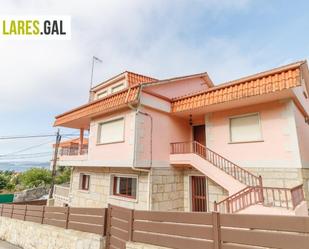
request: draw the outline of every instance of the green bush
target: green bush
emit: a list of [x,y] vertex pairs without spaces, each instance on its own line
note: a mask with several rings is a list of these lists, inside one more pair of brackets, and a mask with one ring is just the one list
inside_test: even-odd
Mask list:
[[47,169],[41,168],[32,168],[24,172],[20,175],[20,182],[24,187],[29,188],[37,187],[41,186],[45,186],[49,185],[52,181],[52,178],[51,171]]

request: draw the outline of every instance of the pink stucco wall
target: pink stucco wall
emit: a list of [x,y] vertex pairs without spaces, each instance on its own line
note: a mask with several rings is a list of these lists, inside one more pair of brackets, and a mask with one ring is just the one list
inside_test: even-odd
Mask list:
[[[131,110],[127,110],[107,116],[102,117],[96,119],[91,122],[90,129],[89,144],[88,161],[95,163],[105,163],[108,165],[101,165],[104,166],[131,166],[133,161],[134,141],[134,131],[135,113]],[[105,144],[97,144],[98,139],[98,129],[99,123],[117,118],[124,117],[125,121],[124,136],[124,141],[115,143]]]
[[158,85],[145,88],[146,91],[154,92],[155,93],[169,98],[173,98],[182,96],[199,91],[205,90],[209,88],[208,86],[203,79],[199,78],[195,78],[191,79],[188,79],[175,81],[165,84]]
[[[268,167],[272,168],[277,167],[300,167],[297,163],[297,148],[295,148],[294,143],[296,135],[296,130],[293,126],[294,119],[293,112],[287,105],[291,102],[279,101],[274,102],[245,107],[213,113],[209,116],[206,126],[206,136],[207,146],[222,155],[244,167]],[[230,144],[229,117],[239,115],[247,114],[256,112],[260,113],[263,142],[241,143]]]
[[301,157],[302,162],[302,166],[308,168],[309,166],[309,124],[305,123],[305,120],[303,116],[297,108],[296,107],[294,108],[297,131],[299,146]]
[[[170,114],[155,110],[144,106],[141,110],[151,116],[153,120],[152,145],[152,155],[153,165],[158,167],[162,166],[169,167],[170,143],[174,142],[187,141],[191,141],[191,128],[186,120],[171,116]],[[136,149],[141,152],[137,154],[138,161],[138,165],[143,167],[143,164],[147,164],[147,158],[146,154],[150,155],[149,154],[150,128],[149,118],[139,115],[139,119],[140,118],[144,119],[144,124],[149,124],[144,126],[143,130],[139,129],[138,132],[140,134],[138,139],[137,146],[143,149]]]

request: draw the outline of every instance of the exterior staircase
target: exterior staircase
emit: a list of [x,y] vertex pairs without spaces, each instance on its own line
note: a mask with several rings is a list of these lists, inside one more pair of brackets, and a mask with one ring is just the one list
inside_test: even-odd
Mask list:
[[[214,203],[215,211],[226,213],[248,213],[291,214],[295,215],[295,211],[300,204],[305,204],[302,184],[291,189],[285,188],[263,187],[262,176],[257,176],[237,165],[226,158],[211,150],[205,146],[195,141],[192,142],[188,142],[172,143],[170,159],[172,165],[191,165],[221,186],[229,192],[229,197],[217,203]],[[303,209],[307,209],[307,205],[304,205]]]

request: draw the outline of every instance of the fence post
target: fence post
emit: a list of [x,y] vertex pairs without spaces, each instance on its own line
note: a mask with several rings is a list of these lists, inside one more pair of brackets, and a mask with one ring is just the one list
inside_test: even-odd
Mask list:
[[110,234],[111,224],[112,212],[112,208],[111,204],[108,204],[107,214],[107,218],[106,223],[107,224],[106,231],[106,240],[105,245],[106,249],[109,249],[110,247]]
[[214,211],[217,212],[218,211],[217,208],[217,201],[214,201]]
[[28,205],[26,203],[25,207],[24,216],[23,220],[25,221],[26,219],[27,207]]
[[221,236],[220,219],[220,213],[216,212],[212,212],[212,217],[213,231],[214,249],[221,249]]
[[45,208],[47,206],[43,206],[42,215],[41,225],[42,224],[44,224]]
[[1,216],[3,216],[3,212],[4,206],[2,203],[1,212]]
[[264,203],[264,199],[263,184],[262,177],[263,176],[259,175],[259,180],[260,194],[261,202]]
[[104,218],[103,225],[103,236],[106,236],[107,226],[108,211],[108,208],[104,208],[104,216],[103,220]]
[[65,229],[68,229],[69,221],[69,217],[70,207],[66,207],[66,222]]
[[226,207],[227,213],[230,213],[231,209],[230,211],[230,201],[228,198],[226,202]]
[[129,241],[133,241],[133,232],[134,216],[134,210],[130,210],[129,219],[128,221],[129,225],[128,236],[129,234]]
[[10,218],[12,218],[13,217],[14,205],[13,203],[11,211],[11,215]]

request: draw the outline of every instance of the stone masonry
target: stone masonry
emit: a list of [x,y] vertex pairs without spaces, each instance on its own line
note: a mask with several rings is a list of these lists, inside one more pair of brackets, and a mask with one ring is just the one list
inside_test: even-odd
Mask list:
[[184,180],[183,171],[175,169],[171,167],[169,168],[152,168],[151,173],[151,180],[152,192],[151,194],[152,210],[157,211],[184,211]]
[[[100,167],[96,168],[84,167],[76,167],[73,171],[72,185],[70,206],[81,207],[107,207],[108,203],[119,206],[128,208],[144,210],[148,210],[148,173],[146,172],[134,171],[128,168],[106,168]],[[112,195],[112,175],[127,175],[136,176],[138,180],[138,184],[137,199],[133,200],[126,198],[115,196]],[[90,176],[90,187],[88,191],[80,190],[80,173],[89,174]]]
[[67,229],[60,228],[53,226],[39,224],[31,222],[18,220],[5,217],[0,217],[0,239],[7,241],[24,249],[86,249],[104,249],[104,238],[100,235],[88,233]]

